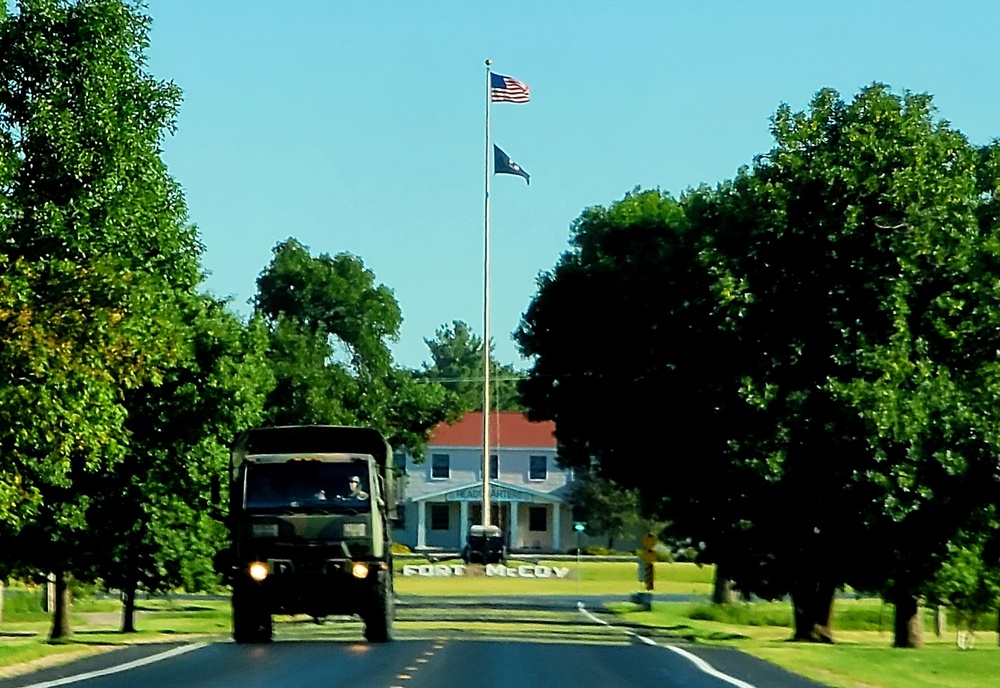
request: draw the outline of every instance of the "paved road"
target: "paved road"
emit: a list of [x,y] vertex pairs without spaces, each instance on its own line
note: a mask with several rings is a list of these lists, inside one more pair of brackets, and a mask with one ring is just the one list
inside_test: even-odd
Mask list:
[[604,598],[589,599],[554,597],[492,599],[490,606],[464,598],[402,598],[399,606],[398,641],[383,646],[363,643],[360,622],[347,619],[321,625],[300,619],[277,624],[274,643],[252,646],[223,642],[190,645],[170,644],[134,646],[0,682],[0,688],[53,688],[67,684],[90,688],[260,688],[348,686],[352,688],[427,688],[454,685],[493,687],[594,688],[613,686],[671,688],[816,688],[820,686],[734,650],[718,648],[698,648],[616,625],[615,617],[595,613]]

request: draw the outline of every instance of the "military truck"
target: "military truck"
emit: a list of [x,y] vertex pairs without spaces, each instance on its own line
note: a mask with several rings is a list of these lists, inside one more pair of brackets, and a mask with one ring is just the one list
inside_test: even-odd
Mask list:
[[269,642],[273,635],[273,614],[308,615],[320,623],[329,616],[358,615],[363,620],[365,639],[377,643],[391,641],[394,616],[393,565],[391,554],[391,515],[395,514],[391,448],[378,430],[361,427],[325,426],[260,427],[241,433],[232,444],[230,458],[230,518],[231,546],[219,554],[215,562],[232,587],[233,636],[237,643]]
[[461,557],[466,564],[474,563],[493,564],[505,561],[507,557],[507,549],[504,543],[501,529],[497,526],[472,525],[469,529],[466,544],[462,551]]

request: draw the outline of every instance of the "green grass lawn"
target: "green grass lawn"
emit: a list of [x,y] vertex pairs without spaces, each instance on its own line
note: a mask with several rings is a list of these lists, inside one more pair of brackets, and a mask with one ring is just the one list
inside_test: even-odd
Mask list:
[[825,684],[839,688],[854,688],[861,685],[885,688],[994,688],[1000,684],[1000,651],[995,642],[995,634],[984,634],[983,642],[993,635],[993,645],[981,645],[973,650],[958,650],[953,639],[946,641],[933,640],[920,650],[902,650],[889,647],[892,637],[857,638],[831,646],[810,645],[806,646],[784,642],[771,642],[745,648],[747,652]]
[[[398,593],[406,595],[508,595],[531,594],[574,595],[598,595],[607,594],[626,595],[639,590],[637,564],[629,562],[596,562],[583,559],[579,564],[574,560],[549,561],[541,558],[537,564],[570,570],[566,577],[532,578],[484,577],[480,567],[473,569],[480,574],[448,577],[403,576],[402,571],[404,564],[416,565],[427,564],[426,560],[402,560],[396,562],[395,586]],[[713,569],[686,563],[671,564],[658,562],[655,566],[655,592],[706,596],[711,593]],[[534,561],[510,560],[507,566],[515,568],[521,564],[534,565]],[[458,559],[435,563],[444,566],[463,563]]]
[[71,609],[70,620],[72,636],[54,644],[48,641],[52,621],[49,613],[43,611],[41,605],[41,591],[37,589],[14,588],[5,590],[4,618],[0,626],[0,677],[10,676],[28,669],[68,661],[123,645],[176,639],[195,640],[228,638],[230,631],[230,610],[228,601],[206,600],[195,603],[160,599],[139,602],[136,615],[137,633],[121,633],[121,605],[117,599],[89,597],[74,601]]
[[892,609],[876,600],[838,600],[835,606],[834,629],[837,645],[825,645],[789,642],[791,631],[791,611],[785,603],[737,604],[726,610],[706,604],[654,603],[651,611],[641,612],[631,603],[612,605],[622,623],[646,627],[660,634],[703,644],[731,646],[828,685],[843,688],[994,688],[1000,684],[1000,653],[996,632],[978,632],[975,649],[963,650],[956,646],[954,630],[939,638],[930,632],[925,632],[926,647],[909,650],[892,648]]

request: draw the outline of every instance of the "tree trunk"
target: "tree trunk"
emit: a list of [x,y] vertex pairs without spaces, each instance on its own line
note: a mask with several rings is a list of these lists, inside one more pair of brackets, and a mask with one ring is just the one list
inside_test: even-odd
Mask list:
[[946,623],[946,613],[944,605],[938,604],[936,608],[935,623],[935,633],[937,637],[942,637],[945,631]]
[[833,643],[832,624],[832,611],[835,600],[836,586],[820,581],[814,581],[796,585],[792,592],[792,597],[794,620],[794,641]]
[[733,588],[733,581],[729,579],[725,576],[725,568],[723,564],[715,564],[712,601],[715,604],[732,604],[735,600],[735,596]]
[[832,623],[833,611],[836,598],[836,586],[829,584],[820,584],[816,594],[815,621],[816,625],[814,631],[819,636],[818,641],[826,643],[834,643],[832,628]]
[[793,640],[798,641],[808,641],[812,640],[812,623],[809,617],[808,608],[806,597],[802,592],[792,592],[793,616],[794,627],[793,636]]
[[922,627],[922,622],[917,598],[910,591],[900,590],[894,596],[893,602],[895,610],[894,629],[894,647],[901,648],[918,648],[923,646]]
[[122,591],[122,633],[136,633],[135,620],[136,585],[133,581],[127,582]]
[[49,638],[51,640],[67,639],[72,633],[69,622],[70,596],[67,575],[63,570],[56,570],[54,574],[54,581],[55,593],[54,597],[53,622]]

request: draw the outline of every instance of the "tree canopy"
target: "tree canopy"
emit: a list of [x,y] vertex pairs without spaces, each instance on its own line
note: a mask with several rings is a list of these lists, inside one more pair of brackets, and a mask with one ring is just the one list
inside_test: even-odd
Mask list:
[[[483,411],[484,362],[483,342],[465,322],[456,320],[452,324],[439,327],[433,339],[424,339],[431,355],[432,363],[424,365],[420,377],[439,383],[458,398],[462,411]],[[499,363],[493,355],[493,346],[491,341],[490,368],[491,410],[510,411],[523,411],[518,386],[523,377],[512,365]]]
[[375,282],[374,276],[356,256],[348,254],[310,256],[308,248],[291,238],[275,246],[273,260],[259,277],[255,312],[266,321],[270,334],[268,359],[277,382],[265,405],[265,421],[274,424],[362,424],[378,428],[392,444],[410,449],[420,455],[432,427],[455,413],[443,386],[420,382],[413,373],[395,366],[388,344],[397,338],[402,318],[392,290]]
[[[6,378],[1,385],[0,492],[16,498],[0,509],[2,532],[8,543],[4,566],[55,573],[64,589],[66,573],[86,575],[93,559],[80,547],[94,501],[93,484],[123,461],[128,453],[126,391],[161,382],[163,372],[175,362],[180,343],[172,294],[191,290],[200,280],[200,245],[187,217],[181,192],[160,158],[160,141],[173,127],[180,91],[172,84],[156,80],[144,69],[149,19],[136,8],[115,0],[24,0],[0,21],[0,228],[0,342]],[[57,614],[52,636],[64,634],[65,620]]]
[[[775,146],[718,188],[693,190],[677,200],[661,192],[633,192],[611,207],[586,209],[574,226],[570,250],[542,280],[516,337],[525,355],[536,359],[524,388],[532,415],[555,420],[562,456],[576,466],[595,460],[602,475],[641,490],[645,502],[688,535],[707,544],[706,557],[720,564],[745,592],[773,598],[790,592],[795,602],[797,637],[829,638],[829,605],[836,587],[845,583],[885,592],[897,604],[897,645],[917,643],[907,626],[916,613],[915,601],[948,555],[948,545],[971,521],[995,529],[973,515],[998,497],[996,371],[998,296],[995,148],[976,148],[946,122],[935,120],[931,98],[873,84],[847,103],[831,90],[820,91],[804,113],[782,106],[771,120]],[[667,464],[673,479],[654,484],[639,467],[648,461]],[[587,346],[586,330],[604,332],[599,357]]]

